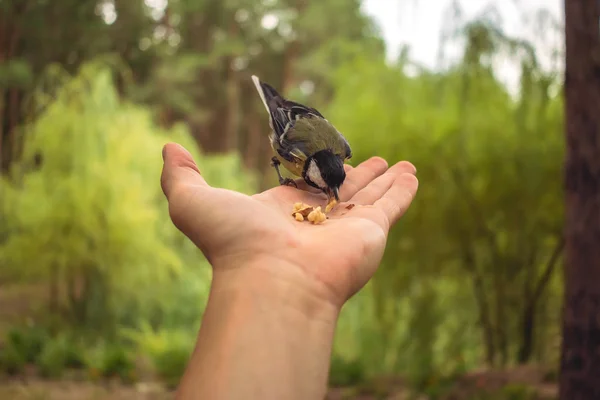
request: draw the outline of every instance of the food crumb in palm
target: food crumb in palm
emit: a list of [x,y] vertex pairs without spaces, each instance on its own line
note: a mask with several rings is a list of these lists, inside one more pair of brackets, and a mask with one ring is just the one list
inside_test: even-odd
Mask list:
[[335,206],[337,204],[337,200],[336,202],[335,198],[332,198],[330,202],[326,205],[325,212],[326,213],[330,212]]
[[355,207],[355,204],[348,204],[345,208],[349,210],[350,210]]
[[326,214],[321,211],[321,207],[319,206],[312,211],[310,213],[307,218],[311,223],[315,224],[319,224],[325,221],[327,218]]
[[307,204],[300,202],[296,203],[295,203],[292,211],[292,215],[295,217],[296,214],[300,214],[304,217],[307,217],[310,212],[314,209],[313,207]]
[[314,224],[319,224],[325,221],[327,218],[326,214],[322,211],[320,206],[316,207],[316,208],[307,204],[300,202],[294,204],[293,208],[292,215],[298,222],[302,222],[306,219],[310,222]]

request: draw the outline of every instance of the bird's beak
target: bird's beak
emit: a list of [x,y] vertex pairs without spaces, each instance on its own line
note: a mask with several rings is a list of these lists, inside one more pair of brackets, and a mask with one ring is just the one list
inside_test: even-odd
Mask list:
[[[339,202],[339,188],[337,187],[335,187],[331,189],[331,193],[332,193],[334,198],[335,198],[336,202]],[[330,196],[331,199],[331,194]]]
[[334,187],[332,188],[328,188],[327,192],[328,202],[325,211],[327,213],[332,210],[334,206],[338,203],[339,203],[339,189],[338,187]]

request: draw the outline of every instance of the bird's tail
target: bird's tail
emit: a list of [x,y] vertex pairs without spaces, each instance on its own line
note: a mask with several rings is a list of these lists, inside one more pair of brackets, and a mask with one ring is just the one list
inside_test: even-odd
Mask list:
[[276,108],[284,103],[283,97],[271,86],[266,83],[260,81],[258,77],[252,74],[252,79],[254,84],[268,113],[270,113],[272,108]]

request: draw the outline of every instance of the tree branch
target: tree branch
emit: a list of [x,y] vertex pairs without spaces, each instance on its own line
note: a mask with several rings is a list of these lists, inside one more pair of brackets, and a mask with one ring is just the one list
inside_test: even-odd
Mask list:
[[550,279],[552,275],[558,260],[561,255],[565,245],[565,240],[564,236],[561,236],[556,245],[547,263],[543,273],[534,290],[531,299],[531,303],[535,303],[539,298],[542,294]]

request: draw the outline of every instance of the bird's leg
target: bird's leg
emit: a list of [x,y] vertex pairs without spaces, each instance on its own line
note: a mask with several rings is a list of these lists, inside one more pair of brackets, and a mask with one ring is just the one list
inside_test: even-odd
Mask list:
[[281,163],[275,156],[271,159],[271,166],[274,167],[277,173],[280,185],[286,185],[293,186],[297,188],[297,184],[296,183],[293,179],[287,178],[283,178],[280,172],[279,167]]

